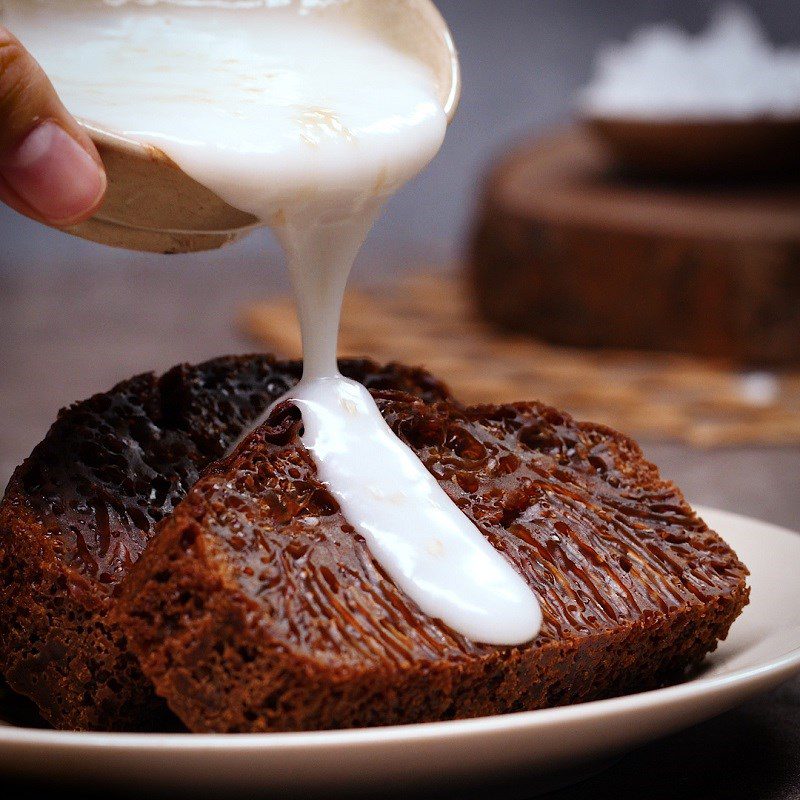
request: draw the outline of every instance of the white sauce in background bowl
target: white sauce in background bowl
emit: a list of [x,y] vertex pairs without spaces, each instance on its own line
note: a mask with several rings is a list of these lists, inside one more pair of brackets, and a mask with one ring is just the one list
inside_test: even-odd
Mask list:
[[188,174],[235,207],[255,215],[273,230],[285,249],[297,299],[304,349],[304,379],[290,394],[303,413],[304,441],[349,523],[364,536],[376,560],[423,611],[475,641],[501,645],[521,644],[535,637],[542,623],[538,599],[516,571],[456,506],[411,451],[391,433],[366,389],[338,374],[335,355],[342,296],[354,257],[386,199],[430,162],[442,144],[447,121],[427,68],[362,32],[302,13],[304,4],[193,2],[131,3],[82,0],[6,0],[2,20],[38,58],[72,114],[161,149]]
[[723,4],[716,11],[707,30],[692,36],[673,24],[652,25],[637,31],[628,42],[606,45],[597,56],[594,76],[579,98],[581,110],[587,117],[660,120],[722,120],[791,119],[800,117],[800,46],[777,47],[771,44],[755,16],[745,5]]

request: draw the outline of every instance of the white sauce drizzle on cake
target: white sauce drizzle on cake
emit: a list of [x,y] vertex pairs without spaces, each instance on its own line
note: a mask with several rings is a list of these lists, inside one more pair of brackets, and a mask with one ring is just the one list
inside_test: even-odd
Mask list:
[[285,251],[295,290],[303,337],[304,371],[302,381],[290,394],[303,415],[303,441],[316,462],[319,475],[339,504],[346,519],[365,539],[375,559],[421,609],[472,640],[501,645],[521,644],[537,636],[541,623],[540,605],[528,585],[446,494],[413,452],[391,432],[366,389],[338,374],[336,344],[342,297],[353,260],[385,200],[429,163],[442,144],[447,122],[427,68],[359,30],[298,13],[298,7],[226,7],[221,3],[42,2],[13,0],[4,4],[4,21],[41,62],[71,113],[161,149],[188,174],[235,207],[254,215],[275,232]]

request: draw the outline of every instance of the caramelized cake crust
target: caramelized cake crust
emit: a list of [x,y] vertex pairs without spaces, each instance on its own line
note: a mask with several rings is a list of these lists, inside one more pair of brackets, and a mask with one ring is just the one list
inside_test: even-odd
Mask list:
[[[0,671],[13,689],[34,699],[47,721],[60,728],[116,730],[158,729],[176,724],[128,649],[124,634],[110,617],[119,583],[139,557],[159,521],[170,515],[206,466],[221,455],[266,408],[299,380],[301,364],[260,355],[219,358],[197,366],[179,365],[160,377],[143,374],[61,412],[49,433],[12,477],[0,508]],[[365,359],[342,361],[342,373],[371,387],[403,389],[429,400],[445,397],[447,390],[425,371],[396,365],[379,366]]]
[[381,570],[318,478],[312,458],[299,439],[302,424],[297,408],[286,402],[227,458],[213,464],[168,519],[124,584],[118,609],[124,629],[146,675],[184,723],[193,731],[263,731],[335,728],[469,717],[578,702],[654,687],[698,663],[718,643],[747,601],[746,570],[731,549],[697,517],[674,485],[662,479],[633,441],[603,426],[577,422],[565,414],[537,403],[464,408],[448,399],[429,404],[402,392],[373,392],[388,425],[418,456],[455,502],[536,591],[545,620],[538,638],[522,647],[498,647],[472,642],[422,613]]

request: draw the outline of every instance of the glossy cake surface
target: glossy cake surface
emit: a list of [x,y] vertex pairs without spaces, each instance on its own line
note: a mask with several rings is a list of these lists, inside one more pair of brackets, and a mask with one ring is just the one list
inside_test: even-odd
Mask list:
[[727,545],[694,514],[676,487],[662,479],[634,442],[602,426],[578,423],[565,414],[535,403],[465,408],[447,399],[429,403],[401,392],[381,391],[373,393],[389,426],[418,456],[455,502],[536,591],[545,620],[537,640],[519,647],[498,647],[472,642],[425,615],[385,576],[316,475],[315,463],[298,438],[302,424],[297,409],[285,403],[227,458],[213,464],[171,516],[124,584],[117,612],[144,671],[186,726],[195,731],[297,730],[397,723],[475,716],[575,702],[654,687],[694,665],[721,640],[747,600],[746,570]]
[[[300,379],[301,365],[262,355],[220,358],[195,366],[181,364],[160,377],[145,373],[63,411],[49,432],[11,479],[0,509],[0,671],[14,689],[33,698],[46,718],[57,727],[120,730],[172,727],[176,724],[129,651],[122,631],[109,619],[118,586],[153,535],[156,524],[170,514],[209,463],[223,455],[232,442],[275,400]],[[444,387],[423,371],[394,365],[380,366],[365,360],[342,361],[342,372],[370,387],[402,389],[432,400],[446,396]]]

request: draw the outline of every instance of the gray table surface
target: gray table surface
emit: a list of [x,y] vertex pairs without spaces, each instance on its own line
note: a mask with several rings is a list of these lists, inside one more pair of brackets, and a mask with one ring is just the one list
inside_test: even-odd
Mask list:
[[[0,207],[0,485],[44,433],[60,407],[139,371],[162,370],[175,363],[254,348],[238,334],[234,321],[242,304],[288,288],[273,247],[264,266],[261,243],[254,237],[219,254],[163,259],[106,250],[43,229]],[[438,3],[451,24],[462,54],[466,86],[461,109],[441,155],[425,175],[394,200],[359,261],[357,280],[381,279],[414,264],[457,259],[483,168],[506,142],[567,119],[571,96],[588,75],[593,52],[604,39],[621,37],[642,22],[675,17],[696,30],[715,3],[709,0],[444,0]],[[800,679],[739,709],[630,755],[594,779],[555,796],[562,798],[800,798]],[[800,529],[800,447],[747,447],[706,451],[655,441],[643,443],[647,454],[696,501],[761,518]],[[753,4],[777,40],[800,40],[799,0],[764,0]],[[30,785],[4,789],[2,797],[30,794]]]

